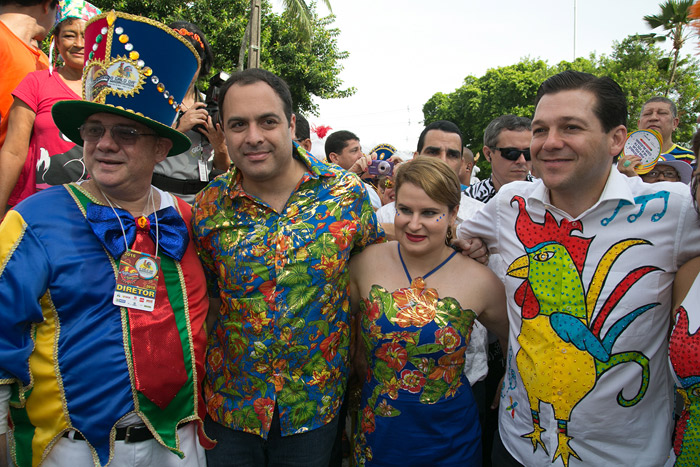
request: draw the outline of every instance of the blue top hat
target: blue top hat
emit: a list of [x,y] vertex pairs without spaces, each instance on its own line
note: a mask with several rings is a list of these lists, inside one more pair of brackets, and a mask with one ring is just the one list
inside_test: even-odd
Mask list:
[[78,128],[92,114],[105,112],[120,115],[142,123],[174,143],[169,155],[175,155],[186,151],[191,145],[190,141],[183,133],[171,128],[184,97],[198,70],[199,58],[191,44],[170,28],[154,20],[124,13],[112,11],[95,17],[87,24],[85,32],[85,49],[88,54],[83,75],[83,100],[59,101],[52,108],[52,116],[58,128],[76,144],[83,145]]

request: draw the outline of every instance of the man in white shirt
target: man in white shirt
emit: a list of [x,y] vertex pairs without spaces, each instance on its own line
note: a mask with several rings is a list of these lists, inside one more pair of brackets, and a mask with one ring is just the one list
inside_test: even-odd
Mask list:
[[607,466],[662,466],[669,455],[673,391],[667,361],[669,315],[674,274],[682,263],[700,254],[700,228],[686,185],[670,183],[650,184],[619,174],[611,159],[621,151],[626,138],[626,97],[615,81],[569,70],[545,80],[537,93],[531,150],[534,171],[542,178],[533,182],[513,182],[504,186],[482,210],[458,228],[459,238],[482,237],[492,253],[498,253],[507,267],[506,286],[510,327],[507,367],[500,404],[499,435],[494,441],[493,465],[570,465],[572,457],[584,465]]
[[[431,123],[424,129],[419,137],[417,148],[414,157],[425,156],[439,158],[448,164],[459,175],[462,162],[462,136],[458,127],[452,122],[442,120]],[[395,213],[395,203],[392,202],[383,206],[376,212],[377,218],[384,228],[388,239],[392,239]],[[457,219],[458,224],[471,217],[484,204],[466,196],[462,193]]]

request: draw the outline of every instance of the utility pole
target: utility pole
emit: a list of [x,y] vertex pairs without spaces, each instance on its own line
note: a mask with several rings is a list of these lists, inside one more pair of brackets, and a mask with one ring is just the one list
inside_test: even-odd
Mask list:
[[249,32],[250,34],[248,58],[248,64],[247,68],[260,68],[260,41],[261,0],[251,0],[250,28]]
[[574,0],[574,14],[573,35],[573,61],[575,61],[576,57],[576,42],[577,14],[577,0]]

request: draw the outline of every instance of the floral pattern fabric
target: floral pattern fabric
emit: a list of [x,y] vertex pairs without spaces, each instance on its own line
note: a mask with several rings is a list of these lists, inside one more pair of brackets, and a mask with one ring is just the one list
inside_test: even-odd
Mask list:
[[676,312],[676,320],[669,340],[669,359],[676,383],[678,396],[683,403],[683,409],[676,423],[673,450],[675,458],[674,467],[681,467],[697,466],[700,462],[700,305],[700,275],[695,280]]
[[436,289],[427,288],[421,277],[413,279],[410,288],[403,288],[391,293],[379,286],[373,286],[368,297],[360,301],[362,340],[368,367],[367,378],[364,384],[355,439],[355,460],[357,465],[480,465],[480,438],[478,416],[469,384],[462,371],[465,360],[464,356],[476,315],[472,310],[463,310],[454,298],[439,299]]
[[338,411],[345,391],[349,342],[348,312],[349,308],[347,263],[351,255],[372,243],[382,241],[383,236],[361,181],[354,175],[309,157],[304,150],[295,145],[295,157],[305,164],[308,170],[280,214],[261,200],[244,192],[240,172],[235,169],[215,179],[198,196],[195,202],[193,221],[195,244],[207,272],[210,295],[220,297],[223,304],[209,334],[204,389],[208,412],[215,421],[231,428],[267,437],[276,403],[279,409],[282,436],[311,430],[332,421]]

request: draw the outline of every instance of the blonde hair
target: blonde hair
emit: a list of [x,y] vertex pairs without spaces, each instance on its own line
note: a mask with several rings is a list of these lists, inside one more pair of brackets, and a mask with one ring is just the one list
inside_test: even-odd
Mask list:
[[404,183],[411,183],[421,188],[433,201],[446,205],[451,212],[457,209],[460,203],[461,195],[461,185],[455,172],[446,163],[439,159],[426,156],[419,156],[398,166],[394,179],[396,197]]

